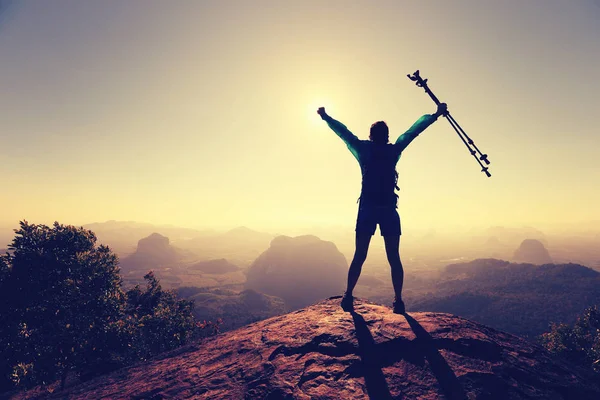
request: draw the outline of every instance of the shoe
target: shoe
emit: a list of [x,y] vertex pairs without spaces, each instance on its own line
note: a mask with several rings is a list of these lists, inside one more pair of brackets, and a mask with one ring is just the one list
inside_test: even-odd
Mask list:
[[341,301],[341,306],[344,311],[349,312],[353,310],[353,296],[351,295],[344,294]]
[[405,314],[405,305],[403,301],[401,300],[395,299],[393,305],[393,312],[397,314]]

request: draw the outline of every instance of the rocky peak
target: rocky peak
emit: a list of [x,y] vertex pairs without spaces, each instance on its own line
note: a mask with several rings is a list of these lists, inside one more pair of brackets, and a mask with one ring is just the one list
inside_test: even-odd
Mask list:
[[393,314],[387,307],[360,300],[355,301],[355,313],[344,313],[339,306],[339,299],[330,299],[292,313],[267,319],[173,351],[149,362],[118,371],[55,394],[51,398],[89,399],[108,398],[146,398],[267,399],[346,399],[350,398],[457,399],[599,399],[600,387],[594,374],[553,357],[543,349],[522,339],[450,314],[436,313],[411,313],[406,316]]
[[147,237],[143,238],[138,241],[137,251],[140,252],[155,252],[155,251],[168,248],[170,243],[169,238],[162,235],[158,233],[153,233]]
[[288,309],[297,309],[308,305],[333,294],[342,293],[348,265],[344,256],[332,242],[322,240],[315,236],[308,235],[294,237],[280,236],[273,239],[269,248],[260,255],[250,266],[247,272],[246,288],[282,298],[286,303]]
[[534,239],[525,239],[518,248],[515,252],[513,257],[515,261],[520,262],[535,264],[548,264],[553,262],[548,251],[544,245],[540,240]]
[[151,269],[171,265],[179,261],[182,257],[184,252],[172,246],[168,237],[162,235],[158,233],[151,233],[153,234],[139,240],[136,252],[122,259],[120,263],[122,271],[126,271],[142,269]]

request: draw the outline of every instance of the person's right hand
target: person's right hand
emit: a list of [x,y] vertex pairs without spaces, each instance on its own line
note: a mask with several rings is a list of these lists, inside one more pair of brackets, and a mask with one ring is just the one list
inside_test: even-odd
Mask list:
[[327,114],[324,107],[319,107],[317,111],[317,112],[321,117],[323,120],[327,115]]

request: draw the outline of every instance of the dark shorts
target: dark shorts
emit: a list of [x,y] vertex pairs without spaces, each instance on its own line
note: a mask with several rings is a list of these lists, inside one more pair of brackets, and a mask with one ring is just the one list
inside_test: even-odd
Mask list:
[[356,226],[356,232],[374,235],[376,230],[376,226],[379,225],[381,234],[383,236],[397,236],[401,235],[401,228],[399,215],[395,207],[390,207],[364,206],[359,208]]

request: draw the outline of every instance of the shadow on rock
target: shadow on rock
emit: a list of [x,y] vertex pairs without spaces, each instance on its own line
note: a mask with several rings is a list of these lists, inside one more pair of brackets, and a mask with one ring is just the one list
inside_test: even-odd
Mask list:
[[358,346],[358,354],[361,359],[366,388],[370,399],[392,399],[385,377],[382,370],[382,364],[376,344],[372,335],[367,326],[367,324],[362,316],[356,312],[352,312],[352,317],[354,322]]
[[458,379],[444,358],[439,352],[432,338],[426,330],[413,318],[407,314],[404,314],[406,319],[417,338],[417,346],[427,360],[430,367],[446,397],[450,399],[467,399],[466,395]]
[[384,399],[401,398],[401,396],[392,397],[382,369],[403,359],[413,364],[423,366],[426,360],[438,382],[441,390],[447,399],[458,400],[466,399],[466,395],[458,379],[446,361],[439,352],[435,342],[426,330],[414,319],[406,314],[406,319],[416,336],[415,341],[400,337],[382,343],[376,344],[365,320],[359,313],[352,312],[358,344],[358,354],[361,359],[361,372],[364,377],[367,391],[370,399]]

